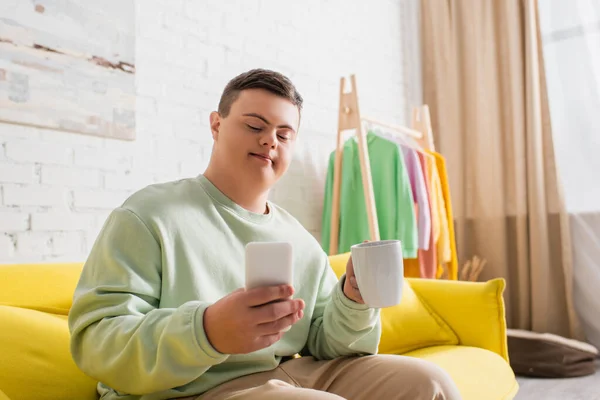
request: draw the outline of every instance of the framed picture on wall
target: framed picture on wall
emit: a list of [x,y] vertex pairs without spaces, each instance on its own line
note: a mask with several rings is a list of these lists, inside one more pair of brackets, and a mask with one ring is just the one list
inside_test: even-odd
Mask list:
[[135,17],[134,0],[110,0],[82,2],[42,0],[36,1],[7,0],[0,3],[0,15],[11,17],[0,17],[0,122],[39,127],[124,140],[135,140]]

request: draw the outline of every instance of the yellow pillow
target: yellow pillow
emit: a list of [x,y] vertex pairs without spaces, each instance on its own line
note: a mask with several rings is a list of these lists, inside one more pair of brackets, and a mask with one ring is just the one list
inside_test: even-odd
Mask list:
[[0,400],[10,400],[4,393],[0,390]]
[[48,264],[40,264],[0,265],[0,282],[10,282],[10,285],[2,285],[0,292],[0,305],[5,305],[38,310],[58,314],[67,315],[72,303],[72,299],[83,265],[79,263]]
[[7,306],[0,306],[0,374],[0,387],[9,398],[23,400],[49,400],[64,399],[93,400],[97,399],[96,382],[81,372],[72,359],[69,348],[69,334],[66,316],[45,313],[33,310]]
[[498,354],[508,361],[507,341],[505,311],[503,297],[506,281],[502,278],[495,278],[484,282],[476,282],[426,279],[413,279],[409,280],[414,291],[422,298],[426,300],[431,309],[443,317],[445,322],[449,324],[460,339],[460,345],[478,347],[492,351]]
[[[442,318],[437,315],[413,290],[408,280],[404,279],[403,293],[401,303],[395,306],[382,309],[381,313],[382,333],[378,351],[382,354],[401,354],[425,347],[440,345],[457,345],[459,341],[458,337]],[[330,264],[338,278],[344,275],[349,253],[329,257]]]

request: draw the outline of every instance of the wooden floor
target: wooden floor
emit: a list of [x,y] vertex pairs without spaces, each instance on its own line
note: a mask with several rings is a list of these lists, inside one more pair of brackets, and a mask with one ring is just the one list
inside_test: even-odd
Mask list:
[[600,362],[598,362],[598,368],[595,374],[590,376],[576,378],[556,379],[539,379],[518,377],[520,388],[519,392],[514,400],[537,400],[541,399],[548,400],[600,400]]

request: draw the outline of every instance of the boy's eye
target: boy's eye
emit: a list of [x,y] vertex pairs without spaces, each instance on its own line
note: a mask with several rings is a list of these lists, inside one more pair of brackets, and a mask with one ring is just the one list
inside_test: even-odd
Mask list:
[[250,124],[247,124],[248,128],[254,131],[260,131],[261,129],[261,128],[249,125]]
[[289,139],[287,136],[283,135],[278,135],[278,136],[281,140],[285,141]]

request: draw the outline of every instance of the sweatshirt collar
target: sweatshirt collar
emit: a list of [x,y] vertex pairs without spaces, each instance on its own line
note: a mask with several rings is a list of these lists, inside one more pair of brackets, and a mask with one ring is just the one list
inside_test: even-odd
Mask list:
[[255,223],[267,223],[273,216],[275,209],[270,201],[267,201],[267,205],[268,213],[257,213],[246,209],[241,206],[228,197],[221,191],[207,178],[202,173],[196,178],[210,197],[222,206],[228,209],[242,218]]

